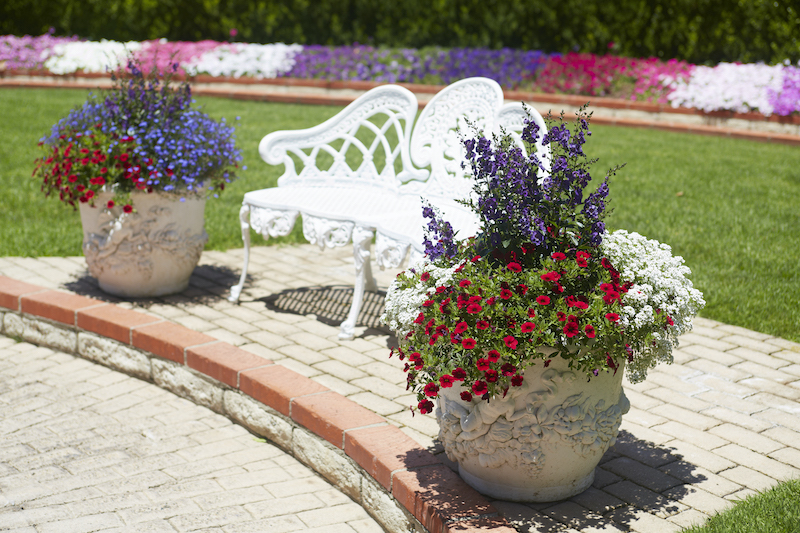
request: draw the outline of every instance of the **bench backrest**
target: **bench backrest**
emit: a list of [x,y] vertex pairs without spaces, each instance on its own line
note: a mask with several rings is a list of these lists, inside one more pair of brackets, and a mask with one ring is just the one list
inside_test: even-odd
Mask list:
[[[415,122],[418,104],[415,94],[400,86],[386,85],[370,90],[326,122],[305,130],[275,132],[264,137],[259,146],[260,155],[268,163],[275,165],[285,164],[285,171],[278,181],[278,186],[345,186],[376,187],[400,193],[452,199],[468,197],[471,190],[471,181],[465,177],[467,169],[461,168],[466,156],[461,137],[473,135],[472,125],[482,131],[499,133],[501,129],[513,133],[518,141],[526,116],[520,103],[503,105],[503,91],[495,81],[487,78],[469,78],[454,83],[437,93],[424,108]],[[540,115],[531,108],[531,113],[544,132],[546,128]]]

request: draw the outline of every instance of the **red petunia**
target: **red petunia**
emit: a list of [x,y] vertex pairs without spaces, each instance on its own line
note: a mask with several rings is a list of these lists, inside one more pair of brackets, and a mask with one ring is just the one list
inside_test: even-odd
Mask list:
[[512,377],[511,382],[512,386],[518,387],[522,385],[523,380],[523,376],[519,375],[516,375]]
[[543,295],[536,297],[536,302],[540,305],[549,305],[551,301],[549,297],[544,295]]
[[438,394],[439,390],[439,386],[435,383],[434,382],[430,382],[424,386],[424,394],[429,397],[434,397]]
[[428,281],[430,278],[430,274],[427,272],[423,272],[420,277],[420,280],[424,282]]
[[509,363],[505,363],[501,368],[503,375],[508,377],[512,376],[516,373],[516,369],[517,370],[515,366]]
[[465,349],[474,349],[476,345],[477,344],[475,340],[471,338],[467,338],[462,340],[462,347]]
[[501,289],[500,297],[505,300],[507,300],[511,298],[513,294],[510,290],[506,289]]
[[606,292],[607,293],[603,296],[603,300],[606,304],[610,305],[619,300],[620,300],[620,296],[618,292],[617,292],[613,290]]
[[566,314],[562,312],[558,311],[560,312],[557,312],[557,317],[558,321],[562,321],[562,322],[566,320]]
[[437,341],[441,336],[440,334],[435,334],[431,336],[428,342],[428,343],[430,346],[434,346],[435,345]]
[[451,388],[455,380],[453,376],[445,374],[439,377],[439,381],[442,388]]
[[476,365],[477,369],[481,371],[485,371],[489,369],[490,367],[489,361],[487,359],[479,358],[476,363]]
[[517,287],[517,293],[523,296],[528,292],[528,288],[527,286],[523,284],[519,284]]
[[495,370],[490,370],[492,369],[485,371],[484,376],[487,382],[492,383],[494,383],[498,381],[499,375],[497,371]]
[[471,402],[473,398],[471,393],[467,391],[461,391],[460,396],[461,400],[467,402]]
[[530,308],[529,307],[527,314],[528,317],[530,318],[534,318],[536,315],[535,310]]
[[584,329],[585,333],[588,338],[595,338],[596,334],[595,329],[591,324],[587,324]]
[[441,294],[445,292],[446,291],[446,287],[442,286],[440,286],[436,288],[436,292],[437,294]]
[[417,324],[421,324],[424,322],[425,318],[424,313],[420,312],[416,318],[413,323]]
[[578,251],[576,254],[576,260],[577,264],[581,267],[585,267],[589,266],[587,260],[592,257],[591,256],[588,252],[582,251]]
[[580,328],[577,322],[570,321],[564,326],[563,331],[568,338],[572,338],[580,333]]
[[478,320],[476,324],[476,328],[480,330],[484,330],[488,329],[490,325],[488,321],[484,320]]
[[536,325],[532,322],[529,321],[524,323],[521,326],[521,331],[524,333],[529,333],[533,331],[536,327]]
[[464,381],[466,378],[466,372],[463,368],[459,367],[456,367],[452,372],[452,376],[454,380],[459,381]]
[[495,305],[494,304],[497,298],[493,297],[491,297],[487,299],[486,304],[489,306]]
[[465,321],[461,321],[455,326],[454,331],[453,329],[454,334],[460,334],[468,330],[468,325]]
[[427,300],[423,302],[422,306],[425,307],[431,307],[434,303],[434,301],[432,300]]
[[540,277],[543,281],[552,282],[557,282],[561,277],[561,276],[558,272],[552,271],[547,273],[540,276]]
[[107,203],[107,209],[112,209],[115,205],[115,204],[113,200],[109,200]]
[[423,400],[418,403],[418,407],[421,414],[427,414],[433,411],[434,405],[430,400]]
[[509,335],[503,338],[506,347],[507,347],[511,349],[516,349],[518,344],[518,342],[516,338],[510,335]]
[[618,314],[616,313],[607,313],[605,316],[606,319],[613,323],[616,323],[620,318]]
[[560,252],[555,252],[551,254],[552,259],[556,260],[557,261],[561,261],[566,259],[566,255]]
[[472,303],[474,304],[469,304],[467,307],[467,312],[471,314],[475,314],[479,313],[483,310],[482,306],[476,303]]
[[463,288],[467,287],[471,285],[471,281],[466,279],[459,281],[459,287]]
[[492,362],[496,362],[500,359],[500,354],[498,350],[492,349],[487,352],[487,357],[488,361]]
[[477,395],[481,396],[485,394],[488,390],[487,384],[483,381],[477,380],[472,386],[472,391]]
[[606,257],[603,257],[601,260],[601,265],[606,269],[610,270],[614,268],[610,262]]
[[507,264],[507,269],[513,272],[517,273],[521,272],[522,268],[520,264],[516,262],[511,262]]

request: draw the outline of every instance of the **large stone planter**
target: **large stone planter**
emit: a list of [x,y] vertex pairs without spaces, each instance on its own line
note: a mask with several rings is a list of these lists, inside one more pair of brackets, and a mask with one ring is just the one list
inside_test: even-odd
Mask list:
[[109,211],[103,208],[112,197],[111,193],[101,193],[96,198],[96,208],[81,203],[80,211],[84,234],[83,248],[90,274],[97,279],[102,290],[114,295],[126,297],[152,297],[180,292],[188,286],[190,276],[198,262],[208,236],[204,230],[204,213],[205,199],[187,197],[183,202],[177,195],[136,193],[132,197],[136,212],[124,213],[120,205]]
[[479,492],[498,499],[528,502],[544,502],[561,500],[582,492],[592,484],[596,467],[606,450],[615,442],[622,416],[630,407],[622,389],[623,368],[614,373],[602,373],[588,382],[584,374],[569,369],[565,360],[555,357],[546,369],[542,361],[525,370],[523,386],[509,390],[506,397],[467,403],[460,399],[461,387],[441,389],[435,414],[440,426],[439,437],[449,458],[458,462],[461,477]]

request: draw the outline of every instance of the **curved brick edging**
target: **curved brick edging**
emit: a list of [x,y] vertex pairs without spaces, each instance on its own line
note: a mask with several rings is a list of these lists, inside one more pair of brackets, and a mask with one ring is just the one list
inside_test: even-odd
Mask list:
[[22,337],[26,341],[62,350],[144,379],[226,415],[290,453],[328,479],[365,508],[384,528],[393,533],[425,529],[433,533],[516,532],[491,504],[437,458],[383,418],[314,381],[280,365],[212,337],[145,313],[121,308],[116,305],[70,293],[55,291],[0,275],[0,333]]
[[[505,99],[530,102],[534,105],[555,104],[578,108],[589,101],[593,107],[618,112],[632,112],[641,114],[673,116],[680,120],[674,121],[613,116],[593,116],[593,123],[640,128],[650,128],[676,132],[729,137],[748,140],[800,146],[800,135],[686,122],[679,117],[691,117],[708,122],[736,120],[741,123],[783,125],[792,129],[800,128],[800,115],[785,116],[773,115],[768,117],[757,112],[741,113],[726,111],[709,112],[692,108],[674,108],[668,104],[631,101],[623,99],[504,90]],[[264,79],[217,77],[199,75],[194,77],[176,76],[176,80],[185,80],[209,86],[194,86],[193,92],[199,95],[249,100],[319,105],[346,106],[358,97],[353,91],[365,91],[386,83],[367,81],[338,81],[285,78]],[[109,76],[103,73],[74,73],[62,75],[38,70],[0,70],[0,86],[32,87],[37,88],[65,87],[91,89],[108,85]],[[417,94],[432,95],[447,86],[397,83]],[[257,92],[246,88],[259,86],[274,86],[284,89],[294,87],[317,89],[318,93],[291,92],[287,90],[274,92]],[[428,98],[421,98],[419,108],[425,107]],[[100,85],[96,80],[104,80]]]

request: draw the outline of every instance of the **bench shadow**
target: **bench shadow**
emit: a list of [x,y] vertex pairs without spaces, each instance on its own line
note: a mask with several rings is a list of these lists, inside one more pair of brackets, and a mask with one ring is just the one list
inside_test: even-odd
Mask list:
[[[354,287],[340,286],[321,286],[319,287],[306,287],[284,290],[278,293],[257,299],[265,304],[268,309],[278,312],[304,316],[314,314],[317,320],[329,326],[338,327],[347,317],[353,296]],[[355,327],[366,327],[364,333],[359,336],[391,335],[391,331],[385,325],[381,324],[380,319],[384,309],[385,291],[370,292],[366,291]]]
[[230,293],[230,287],[238,283],[239,275],[233,270],[224,266],[205,264],[196,267],[191,275],[188,288],[183,291],[175,294],[157,297],[131,298],[114,296],[102,290],[98,284],[97,280],[86,272],[73,281],[62,284],[63,288],[80,295],[111,303],[130,302],[134,307],[146,309],[154,305],[168,305],[183,302],[191,302],[206,305],[226,299]]

